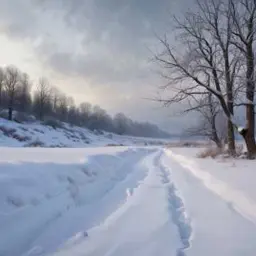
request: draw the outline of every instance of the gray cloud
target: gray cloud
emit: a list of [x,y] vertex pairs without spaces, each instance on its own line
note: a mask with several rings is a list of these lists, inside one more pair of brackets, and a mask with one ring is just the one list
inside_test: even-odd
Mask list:
[[83,36],[80,46],[83,51],[77,56],[72,53],[60,52],[57,51],[53,53],[43,52],[43,54],[49,55],[49,63],[60,72],[66,72],[70,71],[74,74],[91,78],[97,82],[125,82],[128,80],[137,80],[141,81],[141,78],[151,74],[148,61],[150,54],[148,49],[155,40],[153,35],[155,31],[162,33],[170,5],[170,0],[162,0],[160,4],[156,1],[138,1],[133,0],[131,1],[109,0],[105,1],[83,1],[79,0],[71,1],[64,0],[60,1],[44,1],[41,6],[53,12],[53,10],[61,10],[63,13],[63,17],[69,27],[70,26]]
[[[45,0],[2,0],[0,3],[0,9],[2,28],[8,34],[13,37],[19,37],[22,39],[29,39],[33,42],[39,39],[39,43],[35,49],[46,62],[54,69],[61,73],[79,75],[91,78],[97,82],[124,82],[144,78],[151,73],[148,62],[150,55],[148,48],[155,40],[153,35],[154,31],[160,33],[164,31],[164,25],[166,22],[169,10],[171,6],[169,0],[158,1],[154,0],[147,1],[137,0],[126,1],[122,0],[89,0],[85,1],[81,0],[57,0],[53,1]],[[77,33],[80,35],[80,41],[75,43],[72,37]],[[66,26],[74,29],[65,34]],[[66,25],[61,24],[62,28],[58,25],[62,20]],[[66,45],[65,50],[61,49],[60,45]],[[75,54],[76,48],[80,48],[80,52]],[[62,34],[58,31],[64,30]]]
[[[6,33],[9,37],[22,40],[28,40],[33,48],[37,57],[46,66],[61,75],[84,78],[92,87],[103,88],[112,88],[114,98],[104,99],[104,103],[111,105],[109,109],[115,108],[126,112],[138,119],[140,115],[144,117],[148,116],[146,109],[156,107],[149,102],[141,101],[141,113],[135,105],[139,104],[140,99],[148,96],[148,91],[152,92],[153,86],[160,82],[158,77],[152,70],[152,65],[149,61],[151,54],[149,49],[157,43],[154,33],[162,34],[168,29],[170,12],[174,12],[182,7],[182,1],[177,2],[166,0],[83,0],[0,0],[0,27],[2,32]],[[160,122],[161,116],[165,123],[167,110],[161,115],[155,111],[152,115],[152,119]],[[124,94],[128,95],[126,100],[122,99]],[[118,98],[122,100],[116,100],[116,106],[112,101]],[[72,85],[74,92],[77,85]]]

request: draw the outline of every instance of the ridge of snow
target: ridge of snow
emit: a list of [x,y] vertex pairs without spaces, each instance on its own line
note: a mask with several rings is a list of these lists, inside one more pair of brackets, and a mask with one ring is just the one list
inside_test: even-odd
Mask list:
[[62,128],[57,128],[55,129],[49,126],[41,124],[40,122],[26,123],[21,124],[0,118],[0,146],[13,147],[31,147],[35,146],[48,147],[73,147],[77,148],[81,147],[98,146],[103,146],[110,145],[108,146],[129,145],[143,145],[150,144],[152,145],[165,143],[169,140],[163,139],[149,138],[128,136],[126,135],[119,135],[107,132],[100,132],[96,131],[94,132],[86,128],[71,126],[66,123],[62,123]]

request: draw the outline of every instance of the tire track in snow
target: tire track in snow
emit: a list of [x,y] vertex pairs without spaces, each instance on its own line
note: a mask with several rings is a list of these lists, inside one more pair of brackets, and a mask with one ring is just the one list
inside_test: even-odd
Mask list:
[[177,226],[180,238],[183,246],[177,250],[177,256],[186,256],[185,252],[191,245],[191,241],[192,229],[191,222],[186,211],[184,203],[181,197],[179,196],[178,191],[175,185],[170,179],[170,172],[167,168],[162,165],[160,160],[162,155],[161,153],[155,160],[155,163],[158,168],[160,172],[161,180],[164,185],[166,185],[166,189],[168,194],[169,205],[170,213],[173,223]]

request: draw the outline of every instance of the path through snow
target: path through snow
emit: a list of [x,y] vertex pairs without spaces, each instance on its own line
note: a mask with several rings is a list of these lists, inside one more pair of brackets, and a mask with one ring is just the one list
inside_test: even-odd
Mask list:
[[[136,169],[138,175],[140,171],[147,170],[147,175],[139,183],[137,187],[133,187],[133,193],[128,195],[125,201],[110,215],[105,219],[103,223],[87,231],[89,236],[78,244],[74,245],[69,243],[55,255],[82,255],[86,256],[92,255],[96,256],[107,255],[119,256],[141,255],[179,255],[180,249],[184,246],[178,235],[179,231],[182,238],[183,234],[183,230],[177,229],[177,225],[181,227],[181,219],[178,213],[181,205],[174,195],[174,192],[168,179],[160,166],[160,160],[161,152],[155,152],[142,159]],[[171,215],[175,213],[176,217]]]

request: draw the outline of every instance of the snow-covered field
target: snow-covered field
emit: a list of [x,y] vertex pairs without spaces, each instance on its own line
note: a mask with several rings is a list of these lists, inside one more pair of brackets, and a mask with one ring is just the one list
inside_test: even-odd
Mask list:
[[256,249],[256,195],[255,180],[255,161],[222,159],[199,159],[195,157],[198,149],[150,147],[127,146],[125,147],[103,147],[78,149],[64,148],[0,148],[0,256],[68,255],[77,256],[126,256],[134,255],[142,256],[159,255],[178,256],[255,255]]

